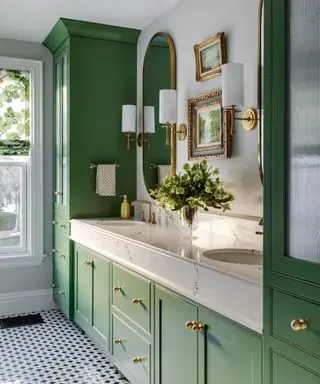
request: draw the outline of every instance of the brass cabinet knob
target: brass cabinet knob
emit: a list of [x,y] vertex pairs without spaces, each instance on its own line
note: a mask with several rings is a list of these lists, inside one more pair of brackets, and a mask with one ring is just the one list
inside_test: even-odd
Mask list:
[[296,319],[291,322],[291,329],[294,331],[300,331],[305,330],[307,329],[309,325],[307,321],[303,319]]
[[197,323],[192,326],[192,330],[195,331],[202,333],[204,331],[205,327],[205,325],[198,321]]
[[185,323],[185,327],[189,329],[192,329],[193,327],[196,323],[196,321],[189,321]]
[[93,260],[84,260],[84,264],[88,266],[93,266],[94,262]]
[[63,295],[66,293],[64,291],[60,290],[58,292],[59,295]]
[[120,286],[114,286],[113,289],[113,291],[118,293],[121,292],[122,292],[122,287]]
[[63,224],[59,224],[59,226],[61,229],[65,229],[67,227]]
[[62,254],[60,254],[59,257],[65,259],[66,259],[66,255]]
[[139,357],[136,357],[132,359],[132,362],[135,364],[143,363],[143,358]]
[[132,301],[132,303],[137,305],[142,303],[142,299],[134,298]]
[[114,344],[118,344],[116,345],[122,344],[123,341],[120,339],[115,339],[114,342]]

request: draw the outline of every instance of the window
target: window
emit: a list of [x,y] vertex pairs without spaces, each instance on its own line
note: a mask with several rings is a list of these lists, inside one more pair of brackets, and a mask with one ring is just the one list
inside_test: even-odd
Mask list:
[[43,233],[42,224],[43,218],[42,191],[43,187],[42,164],[42,63],[37,61],[0,57],[0,267],[5,259],[9,263],[15,261],[19,264],[24,263],[31,263],[43,259]]

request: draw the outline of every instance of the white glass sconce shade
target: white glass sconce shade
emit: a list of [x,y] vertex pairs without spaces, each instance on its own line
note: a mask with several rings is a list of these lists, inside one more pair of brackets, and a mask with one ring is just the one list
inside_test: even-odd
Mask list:
[[173,124],[177,122],[177,94],[176,90],[168,89],[166,90],[160,90],[159,122],[162,124],[166,124],[168,123]]
[[135,133],[136,131],[136,106],[134,105],[123,105],[122,108],[122,132],[125,133]]
[[228,107],[235,106],[239,107],[243,106],[244,102],[244,68],[243,64],[239,63],[230,63],[222,65],[222,107]]
[[145,106],[144,109],[144,133],[154,134],[155,132],[155,107],[151,106]]

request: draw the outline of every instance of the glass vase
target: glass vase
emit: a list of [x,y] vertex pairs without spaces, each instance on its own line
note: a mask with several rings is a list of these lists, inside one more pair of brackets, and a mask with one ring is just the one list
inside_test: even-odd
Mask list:
[[181,225],[186,228],[191,232],[195,230],[198,226],[199,222],[199,209],[197,208],[193,208],[186,206],[181,209],[180,213],[180,217]]

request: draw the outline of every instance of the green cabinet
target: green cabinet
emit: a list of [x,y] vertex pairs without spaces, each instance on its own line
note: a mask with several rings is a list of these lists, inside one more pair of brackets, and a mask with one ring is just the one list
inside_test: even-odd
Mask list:
[[[53,72],[54,84],[54,200],[53,227],[55,243],[60,241],[57,229],[69,236],[69,220],[74,218],[118,216],[121,199],[119,195],[126,193],[131,201],[136,198],[136,168],[135,163],[136,153],[135,146],[127,152],[125,139],[121,132],[121,107],[125,104],[136,104],[136,82],[137,42],[140,31],[133,29],[84,22],[60,18],[43,43],[50,50],[54,57],[54,68]],[[101,197],[96,194],[95,183],[95,171],[89,168],[92,163],[120,164],[120,168],[117,172],[117,197]],[[55,246],[55,251],[60,254],[65,252],[69,263],[68,268],[63,275],[59,276],[59,284],[65,286],[65,305],[61,308],[61,298],[55,293],[55,301],[68,317],[73,318],[73,254],[71,244],[66,252]],[[57,285],[55,274],[53,285]]]
[[80,327],[89,332],[108,350],[109,346],[110,318],[110,262],[100,257],[100,256],[84,247],[77,245],[75,247],[75,297],[74,320]]
[[236,383],[241,384],[260,384],[262,372],[261,365],[262,356],[261,351],[261,340],[259,336],[241,327],[210,311],[184,300],[178,296],[156,286],[155,299],[155,353],[156,359],[155,380],[156,384],[213,384],[217,383],[222,384]]
[[319,90],[320,86],[319,67],[320,48],[319,43],[319,19],[320,5],[319,1],[293,0],[265,0],[265,60],[264,71],[265,75],[264,170],[264,343],[264,382],[278,384],[303,382],[312,384],[320,382],[320,356],[319,341],[320,319],[320,249],[319,245],[320,209],[319,191],[320,185],[320,142],[319,129],[320,105]]

